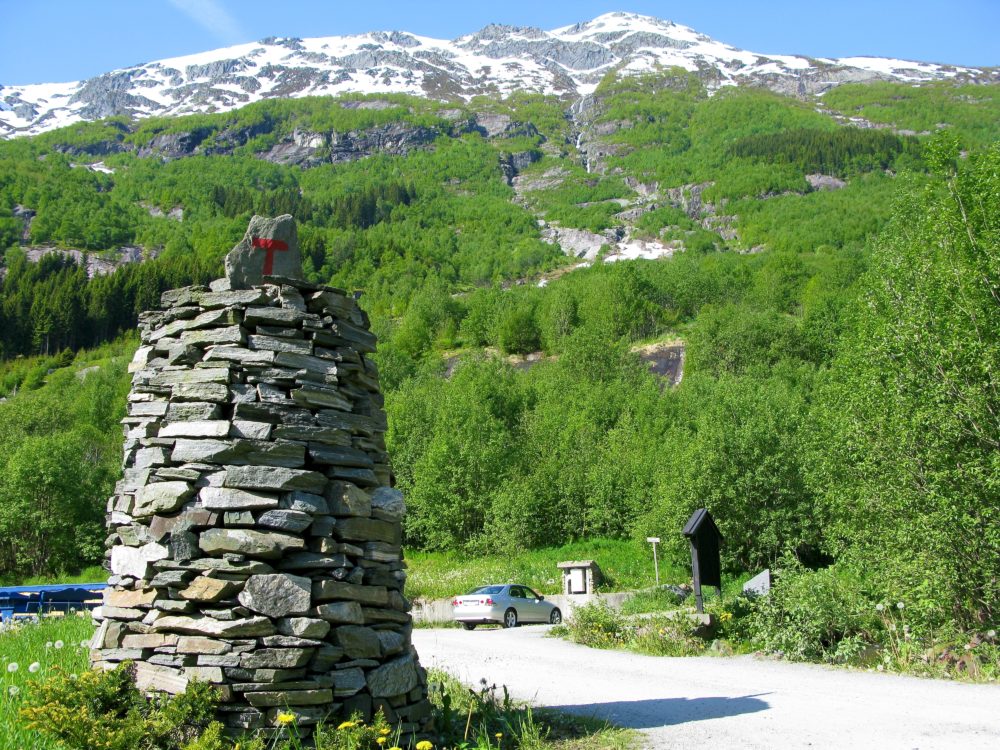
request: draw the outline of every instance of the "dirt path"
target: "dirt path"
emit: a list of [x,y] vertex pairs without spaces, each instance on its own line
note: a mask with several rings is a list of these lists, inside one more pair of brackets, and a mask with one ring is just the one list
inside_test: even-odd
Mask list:
[[491,684],[506,685],[515,697],[567,711],[597,716],[643,731],[649,748],[825,748],[926,750],[944,748],[1000,750],[1000,684],[974,685],[735,657],[667,658],[591,649],[545,636],[547,625],[504,630],[416,629],[412,636],[423,666],[445,669],[472,686],[484,678]]

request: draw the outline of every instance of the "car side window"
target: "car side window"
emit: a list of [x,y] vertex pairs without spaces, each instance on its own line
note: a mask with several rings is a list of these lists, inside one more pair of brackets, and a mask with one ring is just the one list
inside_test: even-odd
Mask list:
[[513,598],[527,598],[524,591],[521,587],[515,586],[510,587],[510,596]]

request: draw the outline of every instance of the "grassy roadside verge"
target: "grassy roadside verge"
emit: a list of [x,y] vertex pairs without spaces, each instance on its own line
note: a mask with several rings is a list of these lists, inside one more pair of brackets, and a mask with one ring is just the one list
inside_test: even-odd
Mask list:
[[[526,704],[510,700],[503,689],[484,685],[472,690],[444,671],[431,670],[429,674],[430,692],[435,714],[436,750],[626,750],[642,746],[638,732],[615,727],[602,720],[533,708]],[[81,644],[91,637],[94,628],[89,617],[47,617],[38,622],[23,621],[0,634],[0,750],[64,750],[65,746],[55,740],[24,727],[18,716],[33,685],[60,673],[74,677],[87,669],[87,648]],[[295,744],[269,743],[270,750],[290,750]],[[219,743],[204,746],[230,750],[233,744],[219,739]],[[341,750],[337,735],[333,732],[334,749]],[[266,747],[252,739],[246,747]],[[368,747],[360,744],[356,750]]]
[[473,750],[487,750],[511,747],[521,750],[628,750],[642,745],[639,733],[633,730],[618,728],[601,719],[579,716],[546,709],[534,709],[529,705],[511,700],[504,689],[481,684],[477,690],[466,686],[448,673],[432,669],[428,675],[432,702],[436,710],[436,722],[442,741],[440,747]]
[[597,601],[576,608],[563,624],[552,629],[550,634],[593,648],[628,650],[653,656],[723,656],[752,653],[794,661],[949,680],[996,683],[1000,680],[1000,641],[994,628],[973,633],[944,628],[918,632],[907,623],[905,602],[876,604],[853,613],[858,620],[849,631],[842,624],[849,621],[842,612],[804,607],[803,596],[779,588],[766,597],[754,600],[730,594],[706,602],[706,611],[713,615],[713,626],[703,628],[687,617],[695,611],[689,600],[682,603],[665,595],[638,595],[616,611]]
[[[654,585],[655,581],[651,547],[647,544],[630,540],[596,539],[557,547],[517,552],[510,555],[491,555],[473,556],[454,553],[406,551],[406,558],[409,566],[406,593],[409,598],[433,599],[448,598],[489,583],[514,582],[525,584],[546,595],[561,593],[561,572],[556,566],[560,561],[592,559],[598,562],[605,579],[598,587],[598,591],[622,591],[646,588]],[[660,563],[660,577],[662,582],[682,583],[691,579],[689,570],[666,566]]]
[[47,617],[36,623],[24,622],[0,633],[0,732],[0,750],[61,750],[62,746],[22,727],[16,719],[30,685],[47,678],[58,669],[68,674],[81,673],[88,668],[88,649],[82,642],[90,639],[94,631],[90,616],[87,612],[84,616]]

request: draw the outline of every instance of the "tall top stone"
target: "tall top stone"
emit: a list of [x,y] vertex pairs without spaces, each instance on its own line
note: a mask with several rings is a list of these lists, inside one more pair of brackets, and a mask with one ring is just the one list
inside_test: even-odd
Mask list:
[[246,289],[263,284],[265,276],[279,276],[292,279],[302,278],[301,258],[295,221],[291,215],[286,214],[275,218],[253,216],[243,238],[225,257],[226,278],[231,289]]

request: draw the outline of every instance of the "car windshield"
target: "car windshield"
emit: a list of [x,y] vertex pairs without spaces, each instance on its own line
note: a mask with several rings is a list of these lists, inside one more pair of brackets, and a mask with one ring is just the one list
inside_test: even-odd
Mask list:
[[480,594],[493,595],[501,593],[503,587],[498,585],[490,586],[480,587],[468,593],[472,594]]

